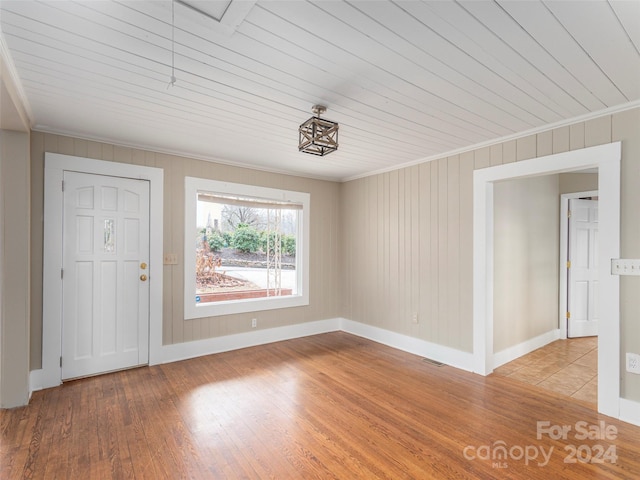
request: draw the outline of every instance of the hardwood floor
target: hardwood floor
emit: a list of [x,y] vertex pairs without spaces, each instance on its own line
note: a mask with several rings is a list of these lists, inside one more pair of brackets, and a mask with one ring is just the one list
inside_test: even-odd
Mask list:
[[597,337],[586,337],[562,340],[558,340],[497,368],[493,373],[528,383],[578,399],[597,404],[597,361],[598,341]]
[[[70,382],[60,387],[34,393],[29,407],[0,411],[0,479],[36,478],[41,479],[179,479],[348,479],[504,479],[640,479],[640,428],[598,414],[591,404],[498,376],[482,377],[446,366],[436,367],[418,357],[345,333],[335,332],[148,368],[142,368]],[[582,439],[581,431],[587,429],[599,438]],[[564,439],[556,435],[564,425],[571,427]],[[545,431],[538,432],[537,422],[547,422]]]

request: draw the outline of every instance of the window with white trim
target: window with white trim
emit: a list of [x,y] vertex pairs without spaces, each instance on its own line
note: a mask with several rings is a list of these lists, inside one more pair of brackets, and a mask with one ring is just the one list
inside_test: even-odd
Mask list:
[[185,200],[184,311],[186,319],[309,305],[309,217],[310,197],[308,193],[253,186],[191,177],[185,177]]

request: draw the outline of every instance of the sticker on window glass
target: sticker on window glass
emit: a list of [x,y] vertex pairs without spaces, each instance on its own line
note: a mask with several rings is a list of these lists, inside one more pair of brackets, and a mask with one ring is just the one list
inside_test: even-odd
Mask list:
[[104,249],[105,253],[111,253],[115,252],[115,221],[112,219],[105,219],[104,222]]

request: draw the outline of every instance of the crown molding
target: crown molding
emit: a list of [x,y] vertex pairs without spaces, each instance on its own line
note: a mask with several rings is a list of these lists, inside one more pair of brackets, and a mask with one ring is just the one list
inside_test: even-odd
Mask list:
[[355,180],[390,172],[425,163],[465,153],[506,142],[538,134],[555,129],[587,121],[640,107],[640,100],[634,101],[597,111],[574,117],[524,131],[453,150],[397,165],[362,174],[341,178],[339,181],[343,183]]

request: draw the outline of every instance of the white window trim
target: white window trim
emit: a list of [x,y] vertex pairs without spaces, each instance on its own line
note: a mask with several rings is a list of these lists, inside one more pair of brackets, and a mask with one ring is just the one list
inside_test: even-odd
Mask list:
[[[304,306],[309,305],[309,263],[310,221],[310,197],[309,193],[254,186],[185,176],[185,211],[184,292],[184,319],[191,319],[259,311]],[[258,198],[263,198],[300,204],[304,207],[299,213],[298,229],[296,241],[296,267],[298,294],[286,296],[239,300],[224,302],[207,303],[198,305],[194,300],[196,287],[195,277],[196,252],[191,239],[196,228],[196,200],[198,191]]]

